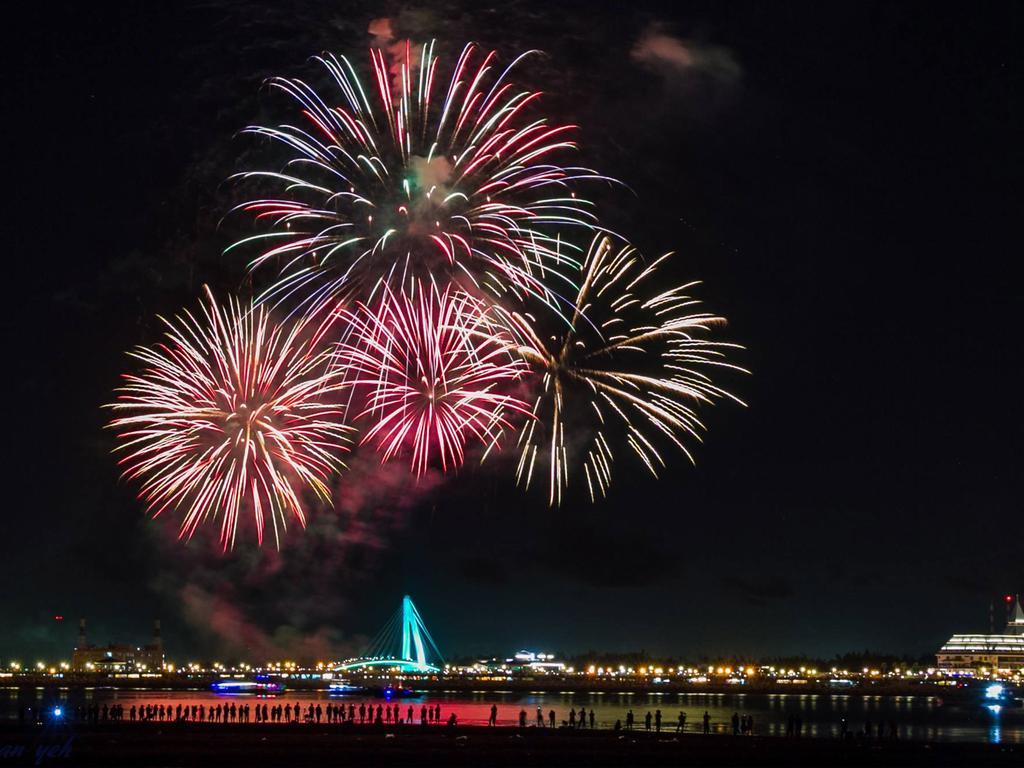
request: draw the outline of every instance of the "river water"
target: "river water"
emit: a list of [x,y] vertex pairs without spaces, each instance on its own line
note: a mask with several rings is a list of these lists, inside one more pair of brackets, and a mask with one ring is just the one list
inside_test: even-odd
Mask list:
[[[420,706],[441,704],[443,721],[454,712],[460,724],[485,724],[492,705],[497,705],[499,725],[516,725],[520,710],[526,710],[528,724],[535,725],[538,706],[547,720],[549,710],[555,710],[557,724],[568,718],[569,708],[594,710],[596,728],[612,728],[632,708],[637,726],[642,729],[646,713],[661,710],[664,731],[674,731],[680,710],[687,714],[686,732],[700,732],[703,713],[708,712],[714,732],[730,732],[733,712],[753,717],[757,734],[785,736],[787,719],[797,714],[802,721],[805,737],[838,738],[844,717],[851,732],[860,731],[868,720],[874,727],[895,725],[900,739],[955,742],[1024,743],[1024,709],[994,711],[978,705],[949,705],[929,696],[865,696],[834,694],[601,693],[431,692],[398,701],[403,719],[411,703],[418,722]],[[287,691],[276,696],[228,695],[202,690],[194,691],[91,688],[0,688],[0,719],[16,720],[22,707],[48,711],[59,704],[72,713],[77,706],[122,704],[127,712],[132,705],[214,705],[227,703],[300,704],[354,703],[357,710],[361,701],[376,706],[382,699],[332,695],[327,691]]]

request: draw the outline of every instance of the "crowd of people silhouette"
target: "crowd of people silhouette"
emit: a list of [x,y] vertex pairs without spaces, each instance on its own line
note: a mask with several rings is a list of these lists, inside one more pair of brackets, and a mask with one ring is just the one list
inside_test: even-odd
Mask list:
[[[136,703],[95,703],[67,709],[20,707],[19,720],[23,725],[47,721],[47,712],[61,711],[61,717],[85,724],[132,723],[296,724],[380,725],[389,726],[412,725],[431,726],[440,725],[457,726],[458,718],[454,710],[444,719],[440,703],[400,704],[392,701],[374,702],[313,702],[258,700],[254,702],[231,701]],[[637,718],[632,709],[613,722],[599,723],[593,709],[571,708],[560,718],[555,709],[545,710],[538,704],[533,725],[540,729],[593,730],[604,727],[617,731],[638,731]],[[737,736],[754,736],[756,732],[754,716],[734,712],[728,721],[714,724],[708,711],[703,711],[697,732],[704,734],[721,733]],[[872,724],[868,719],[862,731],[853,731],[843,717],[839,724],[839,738],[844,739],[858,738],[897,739],[896,722]],[[679,734],[687,732],[687,713],[680,710],[674,721],[667,723],[661,709],[646,712],[642,719],[644,731],[659,734],[666,730]],[[527,709],[520,708],[516,719],[501,719],[498,704],[491,704],[486,722],[487,727],[515,726],[525,730],[529,724]],[[804,736],[803,722],[799,715],[790,715],[786,720],[785,735],[790,739]]]
[[[407,705],[404,714],[398,702],[371,703],[297,702],[293,703],[233,702],[186,703],[96,704],[77,706],[66,715],[81,723],[141,722],[246,723],[273,723],[384,724],[389,725],[418,723],[424,725],[432,725],[442,723],[441,704],[421,704],[418,713],[413,705]],[[47,710],[20,707],[19,719],[22,723],[40,721],[45,718]],[[455,714],[451,713],[446,724],[455,725],[457,721]]]
[[[122,722],[160,722],[239,724],[291,724],[295,723],[373,725],[457,725],[458,719],[453,711],[444,721],[440,704],[407,705],[404,712],[398,702],[361,702],[337,703],[331,702],[241,703],[233,702],[188,703],[96,704],[76,707],[69,715],[79,722],[92,724]],[[553,708],[546,713],[538,705],[535,722],[537,728],[594,729],[599,727],[594,710],[570,708],[561,720]],[[662,711],[658,709],[644,716],[644,730],[661,733],[663,725]],[[744,716],[741,728],[739,715],[733,715],[733,733],[753,734],[753,718]],[[487,727],[511,724],[500,719],[497,704],[491,704],[487,721]],[[676,733],[686,732],[687,714],[680,710],[674,729]],[[635,717],[631,708],[625,715],[625,730],[634,730]],[[520,708],[517,720],[518,728],[528,727],[527,711]],[[34,720],[32,709],[21,708],[20,721]],[[706,711],[703,717],[703,733],[711,733],[710,717]],[[612,727],[616,732],[623,729],[622,719],[617,719]]]

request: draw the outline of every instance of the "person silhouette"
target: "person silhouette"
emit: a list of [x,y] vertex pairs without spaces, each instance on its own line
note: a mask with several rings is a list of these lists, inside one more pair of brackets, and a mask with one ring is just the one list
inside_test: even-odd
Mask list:
[[520,729],[526,729],[526,724],[527,714],[525,709],[521,709],[519,715],[519,725]]
[[544,727],[544,719],[542,709],[538,704],[536,711],[536,715],[537,727],[540,728]]
[[490,715],[488,721],[488,726],[491,727],[496,726],[497,716],[497,708],[495,704],[492,704],[490,711]]
[[632,730],[634,723],[634,715],[632,709],[629,709],[626,716],[626,730]]
[[660,733],[662,720],[662,714],[660,709],[657,709],[655,715],[655,729],[657,733]]
[[706,735],[711,733],[710,725],[710,717],[709,712],[705,711],[702,718],[703,722],[703,733]]
[[589,725],[590,729],[594,729],[595,725],[595,714],[592,708],[589,712]]
[[548,714],[550,726],[554,730],[556,723],[556,715],[555,710],[551,709]]
[[651,731],[652,716],[651,712],[649,710],[645,716],[645,731]]
[[686,713],[680,710],[677,722],[677,727],[676,732],[681,733],[685,731]]

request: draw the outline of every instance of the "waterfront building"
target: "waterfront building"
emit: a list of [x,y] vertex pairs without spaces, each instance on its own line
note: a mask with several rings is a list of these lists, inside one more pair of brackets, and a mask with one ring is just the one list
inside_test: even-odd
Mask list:
[[85,618],[79,621],[79,634],[72,656],[72,670],[76,672],[89,673],[121,674],[144,673],[159,673],[163,671],[164,663],[164,655],[162,643],[160,621],[154,620],[152,643],[142,646],[119,643],[111,643],[104,646],[93,645],[87,642]]
[[944,672],[956,674],[991,673],[1007,674],[1024,671],[1024,610],[1018,597],[1014,601],[1004,632],[999,634],[954,634],[937,653],[938,668]]
[[546,674],[561,673],[565,671],[565,663],[556,660],[553,653],[534,652],[520,649],[511,659],[506,659],[506,663],[516,672],[525,672]]

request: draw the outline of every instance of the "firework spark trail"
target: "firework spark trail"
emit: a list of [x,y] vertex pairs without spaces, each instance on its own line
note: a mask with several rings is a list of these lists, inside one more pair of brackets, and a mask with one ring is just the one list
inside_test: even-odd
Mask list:
[[[695,408],[725,397],[743,403],[713,382],[709,372],[717,367],[743,371],[725,360],[726,353],[739,345],[708,340],[706,335],[726,322],[723,318],[695,310],[699,302],[686,295],[695,282],[650,294],[646,284],[670,253],[645,266],[633,247],[625,245],[615,251],[609,237],[601,236],[594,239],[583,266],[583,276],[570,328],[542,340],[533,317],[500,308],[496,309],[517,340],[515,352],[542,376],[542,388],[530,410],[535,419],[525,422],[519,434],[517,480],[528,488],[539,456],[548,460],[550,505],[560,504],[572,465],[566,422],[586,418],[586,453],[582,463],[591,499],[606,493],[612,479],[613,451],[610,424],[617,421],[625,430],[626,442],[655,477],[664,461],[655,443],[659,434],[694,460],[683,439],[687,437],[700,441],[703,427]],[[582,400],[587,406],[568,410]]]
[[355,420],[367,419],[372,425],[362,438],[362,443],[376,441],[384,462],[411,449],[411,466],[416,475],[423,475],[436,452],[444,471],[464,463],[466,441],[474,437],[488,450],[496,445],[508,423],[507,412],[528,415],[528,404],[500,390],[523,375],[527,366],[509,354],[511,340],[503,329],[494,325],[484,302],[448,285],[442,290],[435,285],[416,281],[397,293],[385,284],[380,287],[379,298],[371,304],[359,303],[355,310],[343,312],[344,319],[355,330],[348,340],[339,344],[339,359],[351,386],[365,395],[365,405]]
[[255,126],[246,130],[284,146],[291,158],[281,171],[256,170],[238,176],[276,188],[278,196],[251,200],[237,207],[267,226],[266,230],[233,244],[228,250],[250,245],[261,250],[249,268],[273,267],[278,278],[259,300],[282,301],[295,294],[304,306],[314,306],[352,288],[365,290],[382,278],[402,284],[409,277],[423,278],[443,267],[465,287],[485,288],[495,295],[533,296],[556,308],[562,292],[573,293],[581,253],[562,239],[564,230],[597,228],[591,204],[575,193],[579,181],[611,180],[585,168],[559,165],[556,158],[576,147],[570,137],[576,125],[550,125],[545,118],[528,116],[540,94],[515,87],[508,78],[518,63],[535,51],[522,54],[497,75],[495,51],[481,56],[474,44],[464,47],[446,87],[438,88],[438,64],[433,41],[423,47],[416,62],[410,45],[390,69],[382,50],[370,49],[374,89],[365,89],[353,63],[345,56],[318,56],[340,92],[343,103],[334,107],[301,79],[274,78],[269,84],[291,97],[305,119],[305,125]]
[[285,326],[274,324],[265,308],[250,308],[234,300],[220,308],[208,288],[201,319],[186,311],[173,321],[165,320],[167,341],[150,348],[140,347],[129,354],[144,366],[142,373],[125,375],[116,403],[109,406],[117,416],[109,425],[118,432],[124,478],[143,480],[138,494],[154,517],[169,509],[185,509],[178,537],[190,538],[205,520],[220,517],[220,540],[225,550],[234,546],[240,515],[247,507],[255,522],[258,542],[262,543],[266,516],[270,517],[276,543],[290,515],[305,525],[303,494],[307,488],[325,502],[331,497],[327,481],[344,466],[340,457],[348,441],[349,428],[343,425],[343,410],[336,398],[343,386],[343,376],[330,365],[329,348],[322,342],[326,327],[314,328],[303,320]]

